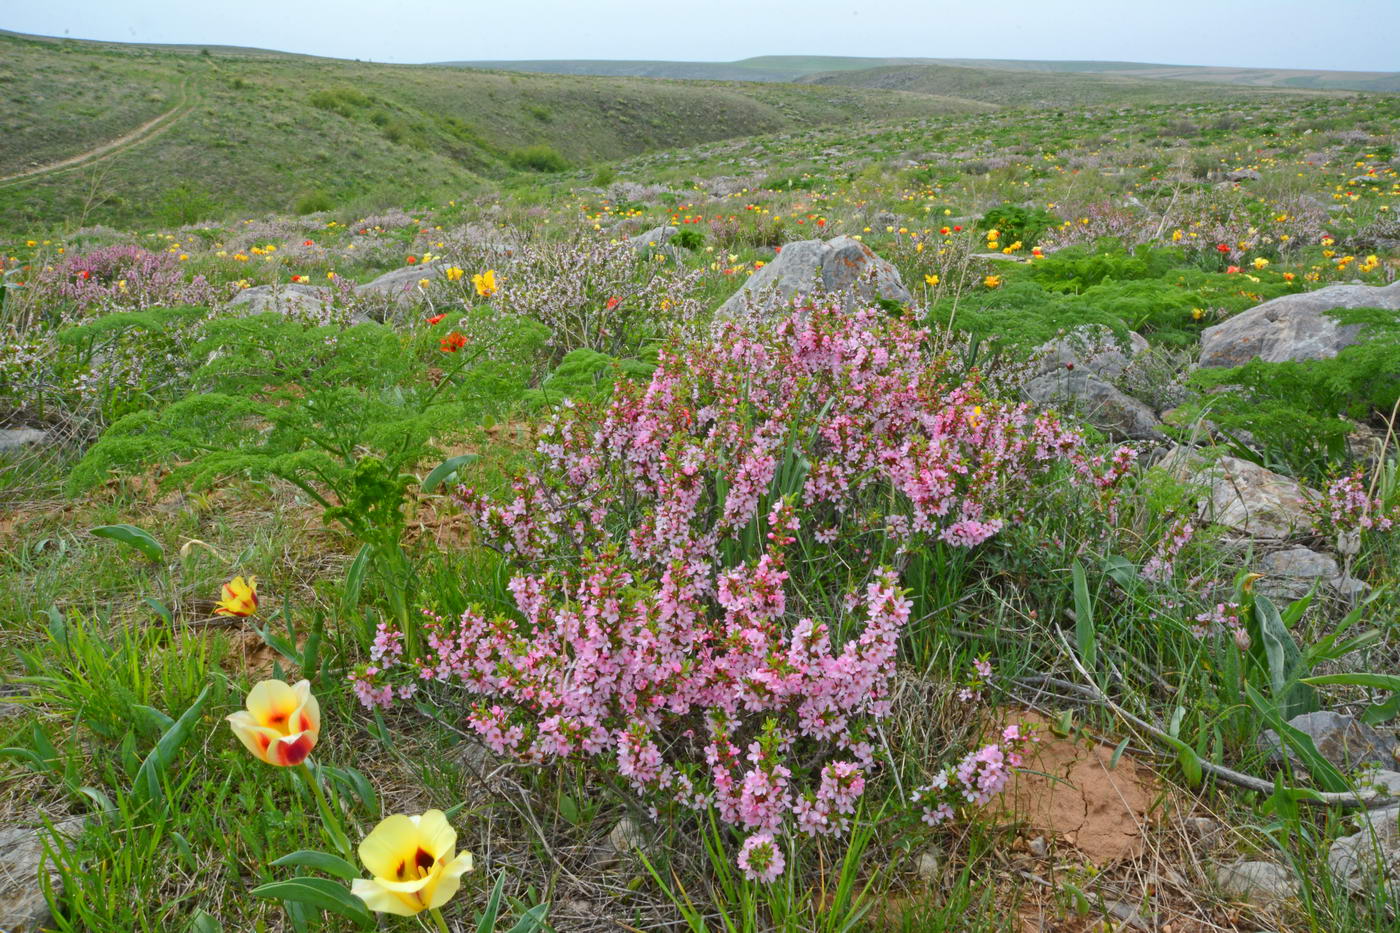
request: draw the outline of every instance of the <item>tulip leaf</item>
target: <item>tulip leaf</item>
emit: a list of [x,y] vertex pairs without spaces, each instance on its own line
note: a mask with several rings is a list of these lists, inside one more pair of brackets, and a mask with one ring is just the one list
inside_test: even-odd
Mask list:
[[130,524],[116,524],[96,527],[90,530],[92,535],[113,540],[135,549],[155,563],[163,559],[163,546],[146,531]]
[[522,915],[519,921],[507,933],[531,933],[542,928],[548,909],[548,904],[539,904],[532,908]]
[[132,788],[132,795],[139,802],[161,796],[161,777],[169,767],[177,751],[187,740],[200,717],[213,685],[206,686],[187,710],[171,725],[163,733],[152,750],[143,761]]
[[429,473],[420,486],[423,494],[431,493],[440,485],[455,473],[462,467],[478,459],[477,454],[461,454],[447,459]]
[[503,872],[497,880],[480,917],[477,927],[477,933],[491,933],[495,930],[496,920],[499,912],[505,878]]
[[1302,683],[1318,686],[1327,685],[1336,685],[1359,686],[1396,691],[1400,691],[1400,676],[1376,673],[1355,672],[1307,677],[1302,679]]
[[224,928],[222,924],[216,917],[201,909],[196,911],[185,928],[186,933],[223,933]]
[[359,873],[356,867],[337,855],[313,850],[299,850],[274,860],[271,864],[275,866],[292,866],[316,869],[339,878],[347,880],[355,878]]
[[347,570],[342,597],[342,613],[348,616],[359,601],[359,596],[374,548],[372,544],[364,543]]
[[363,925],[368,925],[372,919],[364,903],[341,884],[327,879],[307,876],[300,876],[287,880],[268,883],[253,889],[251,893],[255,896],[297,904],[334,913]]

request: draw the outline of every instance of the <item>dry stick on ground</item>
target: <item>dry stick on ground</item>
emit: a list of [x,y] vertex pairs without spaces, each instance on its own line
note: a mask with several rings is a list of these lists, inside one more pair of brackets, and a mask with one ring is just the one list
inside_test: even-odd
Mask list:
[[[1019,686],[1050,686],[1072,693],[1109,710],[1128,723],[1148,733],[1160,742],[1170,744],[1171,738],[1166,732],[1139,718],[1115,703],[1098,688],[1066,644],[1066,652],[1073,664],[1089,685],[1085,686],[1045,675],[1036,675],[1015,679]],[[1395,798],[1372,790],[1360,790],[1353,792],[1314,792],[1312,796],[1300,797],[1302,802],[1350,807],[1367,808],[1390,805],[1395,802]],[[1272,793],[1277,789],[1273,782],[1244,773],[1201,759],[1202,770],[1228,783],[1263,793]]]

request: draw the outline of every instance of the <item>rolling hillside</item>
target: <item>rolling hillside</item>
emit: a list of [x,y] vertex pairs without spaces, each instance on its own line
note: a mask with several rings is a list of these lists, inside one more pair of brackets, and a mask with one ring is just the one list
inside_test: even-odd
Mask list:
[[976,111],[981,104],[861,89],[770,84],[726,84],[480,72],[432,66],[379,65],[236,49],[169,48],[41,39],[0,34],[0,224],[72,222],[128,223],[157,218],[188,220],[235,211],[306,210],[392,196],[393,200],[453,197],[515,172],[584,165],[658,148],[867,119],[872,111],[891,119]]
[[828,56],[764,56],[726,62],[554,60],[451,62],[443,64],[486,69],[581,75],[621,75],[661,78],[689,78],[744,81],[796,81],[828,73],[895,67],[948,65],[997,71],[1096,75],[1157,81],[1170,80],[1245,86],[1388,92],[1400,91],[1400,72],[1338,71],[1319,69],[1276,69],[1121,62],[1012,60],[959,58],[871,58]]

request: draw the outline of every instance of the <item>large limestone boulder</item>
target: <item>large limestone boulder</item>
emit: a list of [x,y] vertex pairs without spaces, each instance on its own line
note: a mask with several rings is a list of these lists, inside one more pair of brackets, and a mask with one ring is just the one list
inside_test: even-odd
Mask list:
[[1307,509],[1308,501],[1317,499],[1319,494],[1286,477],[1246,460],[1224,455],[1210,463],[1188,447],[1179,446],[1169,451],[1159,465],[1179,481],[1206,486],[1207,494],[1199,509],[1203,519],[1219,524],[1247,537],[1280,541],[1308,531],[1311,522]]
[[721,316],[763,312],[780,306],[797,294],[829,293],[843,296],[848,306],[878,298],[907,302],[913,298],[903,284],[898,270],[862,243],[849,237],[841,236],[826,241],[816,240],[799,241],[786,244],[776,258],[748,278],[739,291],[720,306],[718,312]]
[[1152,409],[1144,403],[1124,393],[1087,370],[1061,368],[1033,379],[1022,389],[1028,399],[1039,405],[1072,411],[1116,439],[1156,439],[1162,436],[1157,428],[1158,420]]
[[1358,325],[1342,325],[1324,312],[1336,309],[1372,307],[1400,310],[1400,280],[1386,286],[1334,285],[1308,292],[1282,296],[1259,305],[1202,332],[1200,367],[1230,367],[1242,365],[1253,359],[1274,362],[1331,358],[1358,340],[1361,329]]
[[640,251],[653,247],[665,246],[680,230],[674,226],[664,225],[652,228],[627,240],[628,245],[634,249]]

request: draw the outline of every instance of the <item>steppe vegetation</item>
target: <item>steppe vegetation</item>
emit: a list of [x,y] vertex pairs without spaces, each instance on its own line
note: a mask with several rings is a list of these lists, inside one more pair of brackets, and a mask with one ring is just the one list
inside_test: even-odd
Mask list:
[[[47,62],[55,114],[102,110],[112,123],[0,135],[5,174],[75,156],[180,106],[189,112],[153,139],[83,166],[0,184],[0,628],[6,647],[0,703],[0,828],[8,853],[30,852],[28,883],[3,889],[9,920],[61,930],[448,930],[1365,931],[1400,929],[1397,409],[1400,405],[1400,101],[1384,95],[1197,89],[1114,99],[1108,84],[1034,84],[990,102],[861,89],[482,74],[214,52],[56,46],[5,37],[0,89],[25,95],[23,55]],[[823,241],[822,269],[851,286],[743,301]],[[1295,328],[1260,349],[1230,326],[1269,301]]]

